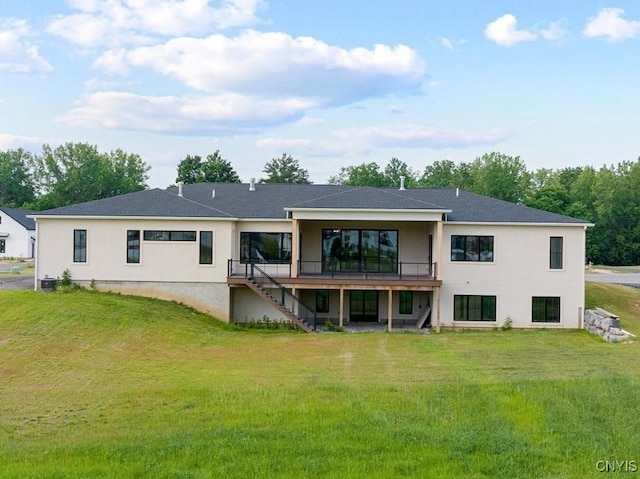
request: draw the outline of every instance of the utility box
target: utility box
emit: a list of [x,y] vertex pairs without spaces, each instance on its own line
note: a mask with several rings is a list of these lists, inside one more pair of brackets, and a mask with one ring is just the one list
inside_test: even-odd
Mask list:
[[57,285],[57,279],[53,278],[45,278],[40,280],[40,289],[44,291],[50,291],[55,289]]

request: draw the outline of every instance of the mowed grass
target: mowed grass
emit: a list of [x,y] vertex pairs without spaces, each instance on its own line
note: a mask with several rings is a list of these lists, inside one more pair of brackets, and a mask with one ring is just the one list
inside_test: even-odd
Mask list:
[[[640,461],[640,350],[637,341],[612,345],[581,331],[525,331],[449,332],[438,334],[304,334],[279,331],[240,331],[174,303],[84,291],[63,294],[26,291],[0,291],[0,478],[146,477],[152,478],[271,477],[387,478],[398,477],[601,477],[602,461]],[[621,315],[624,329],[640,333],[640,291],[612,285],[588,284],[589,301]]]

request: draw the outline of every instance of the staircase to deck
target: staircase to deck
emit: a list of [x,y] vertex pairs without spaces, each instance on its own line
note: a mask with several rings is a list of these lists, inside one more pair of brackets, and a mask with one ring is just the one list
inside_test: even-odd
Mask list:
[[251,267],[251,274],[247,279],[246,285],[257,294],[261,296],[275,307],[290,320],[293,324],[307,333],[311,333],[315,331],[315,311],[307,306],[297,297],[257,266],[252,264]]

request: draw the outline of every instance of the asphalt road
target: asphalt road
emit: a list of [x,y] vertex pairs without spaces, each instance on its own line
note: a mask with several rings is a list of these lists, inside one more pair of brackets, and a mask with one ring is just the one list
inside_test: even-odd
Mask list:
[[[3,274],[0,275],[0,289],[33,289],[34,285],[34,269],[25,269],[27,263],[5,262],[0,262],[0,270]],[[21,275],[12,275],[8,274],[13,267],[20,267],[21,271]]]
[[612,283],[626,285],[640,288],[640,273],[606,273],[590,273],[585,275],[586,281]]

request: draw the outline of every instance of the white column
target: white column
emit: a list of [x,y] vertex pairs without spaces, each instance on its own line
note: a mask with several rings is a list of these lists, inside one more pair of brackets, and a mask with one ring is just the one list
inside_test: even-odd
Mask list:
[[342,327],[344,326],[344,289],[342,286],[339,291],[340,291],[340,295],[339,314],[339,326]]
[[292,219],[292,235],[291,268],[291,277],[295,279],[298,275],[299,248],[299,224],[297,219]]
[[388,331],[391,332],[392,330],[392,317],[393,307],[392,296],[393,292],[391,288],[388,291]]

